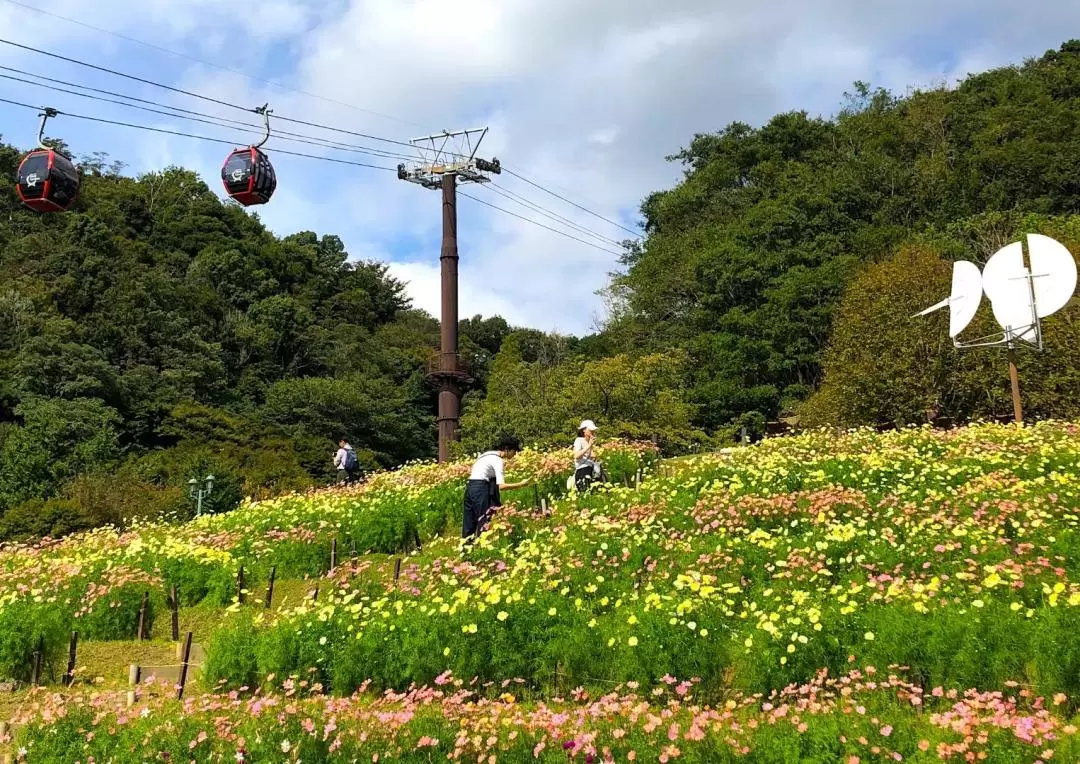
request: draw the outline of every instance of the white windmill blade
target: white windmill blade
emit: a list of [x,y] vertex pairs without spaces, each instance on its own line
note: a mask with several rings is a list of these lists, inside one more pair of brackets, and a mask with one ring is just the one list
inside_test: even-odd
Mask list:
[[1052,238],[1038,234],[1028,234],[1028,247],[1031,268],[1035,313],[1039,318],[1049,316],[1062,308],[1072,299],[1077,283],[1077,265],[1072,255],[1066,247]]
[[950,297],[918,313],[912,317],[923,316],[946,307],[950,308],[950,337],[954,337],[966,328],[977,312],[982,296],[982,286],[981,275],[976,265],[966,261],[954,262],[951,293]]
[[1001,249],[990,258],[984,267],[982,275],[983,290],[991,302],[994,318],[1005,331],[1007,337],[1037,343],[1035,311],[1030,284],[1030,275],[1024,265],[1022,242],[1014,242]]
[[952,298],[946,298],[938,303],[920,312],[913,315],[912,318],[924,316],[941,309],[949,306]]
[[974,318],[981,302],[983,287],[983,277],[978,268],[975,264],[967,261],[958,261],[954,263],[950,301],[950,325],[949,336],[954,338],[966,328]]

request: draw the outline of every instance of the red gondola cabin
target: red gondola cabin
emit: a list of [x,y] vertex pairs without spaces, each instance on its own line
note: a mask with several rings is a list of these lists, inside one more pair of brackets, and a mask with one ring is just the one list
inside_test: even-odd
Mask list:
[[234,150],[225,161],[221,173],[225,188],[229,196],[245,206],[268,203],[276,188],[276,175],[273,167],[266,155],[255,146]]
[[17,176],[17,194],[24,205],[37,212],[56,212],[65,211],[76,199],[80,184],[80,174],[70,159],[52,149],[42,148],[33,151],[26,155],[19,166]]

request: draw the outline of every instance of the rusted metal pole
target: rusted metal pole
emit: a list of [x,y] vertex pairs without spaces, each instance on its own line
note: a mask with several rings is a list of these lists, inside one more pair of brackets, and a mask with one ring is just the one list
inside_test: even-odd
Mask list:
[[40,683],[44,649],[44,637],[40,637],[38,642],[37,649],[33,652],[31,670],[31,685],[36,686]]
[[458,429],[461,393],[457,378],[458,366],[458,266],[456,173],[447,173],[442,176],[442,221],[443,229],[441,255],[441,318],[438,415],[439,449],[439,463],[449,461],[451,443],[458,439]]
[[170,587],[171,628],[171,639],[175,642],[179,640],[179,628],[178,609],[179,605],[177,588],[175,584]]
[[186,635],[183,648],[181,670],[177,691],[177,700],[182,699],[187,680],[191,650],[193,633],[189,631]]
[[1022,424],[1023,420],[1021,396],[1016,361],[1015,352],[1011,347],[1008,352],[1009,371],[1011,384],[1013,406],[1014,410],[1014,419],[1017,424]]
[[142,642],[146,636],[146,622],[149,600],[149,591],[144,591],[139,612],[137,640]]
[[270,573],[267,592],[265,602],[265,609],[270,610],[272,603],[276,573],[276,566],[272,566]]
[[68,662],[66,671],[63,678],[63,684],[66,686],[72,686],[74,679],[74,673],[76,664],[78,637],[78,631],[73,631],[70,636]]

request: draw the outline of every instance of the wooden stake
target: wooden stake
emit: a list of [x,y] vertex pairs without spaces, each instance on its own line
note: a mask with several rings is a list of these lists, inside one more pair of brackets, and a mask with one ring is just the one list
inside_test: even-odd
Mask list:
[[137,641],[143,641],[145,637],[146,618],[147,614],[149,593],[148,591],[144,591],[139,613],[137,637]]
[[272,566],[268,584],[268,588],[265,603],[265,609],[270,609],[272,602],[276,572],[276,566]]
[[336,537],[332,540],[329,572],[333,573],[337,566],[337,559],[338,541]]
[[245,596],[244,592],[245,586],[243,565],[241,565],[238,570],[237,581],[238,602],[243,604],[245,600]]
[[63,678],[63,684],[66,686],[72,686],[74,679],[74,672],[76,664],[76,657],[78,638],[78,631],[72,631],[69,643],[69,650],[67,670]]
[[394,560],[394,581],[395,583],[399,580],[402,562],[401,558],[397,557]]
[[179,640],[179,630],[178,609],[179,607],[177,587],[173,584],[170,589],[171,626],[171,639],[175,642]]
[[33,654],[31,672],[31,685],[35,686],[39,684],[41,679],[41,672],[44,649],[44,638],[40,637],[37,648]]
[[1012,397],[1014,412],[1014,421],[1018,424],[1022,424],[1023,420],[1022,406],[1015,352],[1011,347],[1008,352],[1009,371],[1011,384]]
[[141,676],[141,668],[136,664],[129,664],[129,674],[128,681],[130,686],[135,686],[140,682]]
[[546,514],[548,510],[547,501],[546,497],[541,497],[541,511]]
[[313,592],[312,599],[313,602],[317,602],[317,600],[319,593],[319,587],[320,586],[316,585]]
[[177,698],[178,700],[182,699],[187,679],[190,656],[193,634],[189,631],[186,635],[183,651]]
[[136,694],[134,690],[129,690],[126,694],[126,703],[128,707],[133,706],[135,702],[136,698]]

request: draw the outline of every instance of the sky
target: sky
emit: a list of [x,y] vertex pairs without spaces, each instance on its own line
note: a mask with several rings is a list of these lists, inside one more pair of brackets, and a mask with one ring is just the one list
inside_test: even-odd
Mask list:
[[[774,0],[757,4],[730,0],[409,0],[142,0],[134,13],[129,0],[25,0],[0,0],[0,38],[249,108],[268,103],[277,115],[398,141],[460,128],[489,127],[477,156],[498,157],[507,170],[490,187],[462,186],[462,192],[595,244],[587,245],[461,196],[459,200],[460,315],[500,315],[515,325],[579,335],[594,331],[605,318],[600,291],[617,265],[618,242],[639,230],[639,206],[645,195],[677,184],[683,168],[666,160],[699,133],[716,131],[735,120],[760,125],[777,112],[799,109],[829,117],[857,79],[898,92],[953,83],[970,73],[1025,60],[1080,35],[1080,4],[1072,0]],[[387,261],[417,307],[439,316],[440,194],[397,179],[394,172],[275,154],[274,147],[394,168],[400,160],[288,143],[272,136],[266,147],[278,172],[278,190],[269,204],[251,209],[279,236],[305,230],[340,235],[353,259]],[[220,166],[231,146],[63,117],[49,123],[46,135],[63,138],[78,156],[104,150],[134,175],[176,164],[195,170],[221,195]],[[255,121],[254,115],[0,43],[0,65],[234,120]],[[257,131],[200,124],[55,92],[0,77],[0,98],[247,145],[261,138]],[[36,112],[0,103],[0,136],[19,147],[32,148],[37,130]],[[412,152],[398,145],[271,120],[271,127],[391,152]],[[519,204],[506,194],[517,195],[590,231],[595,237]],[[580,205],[572,206],[517,176]]]

